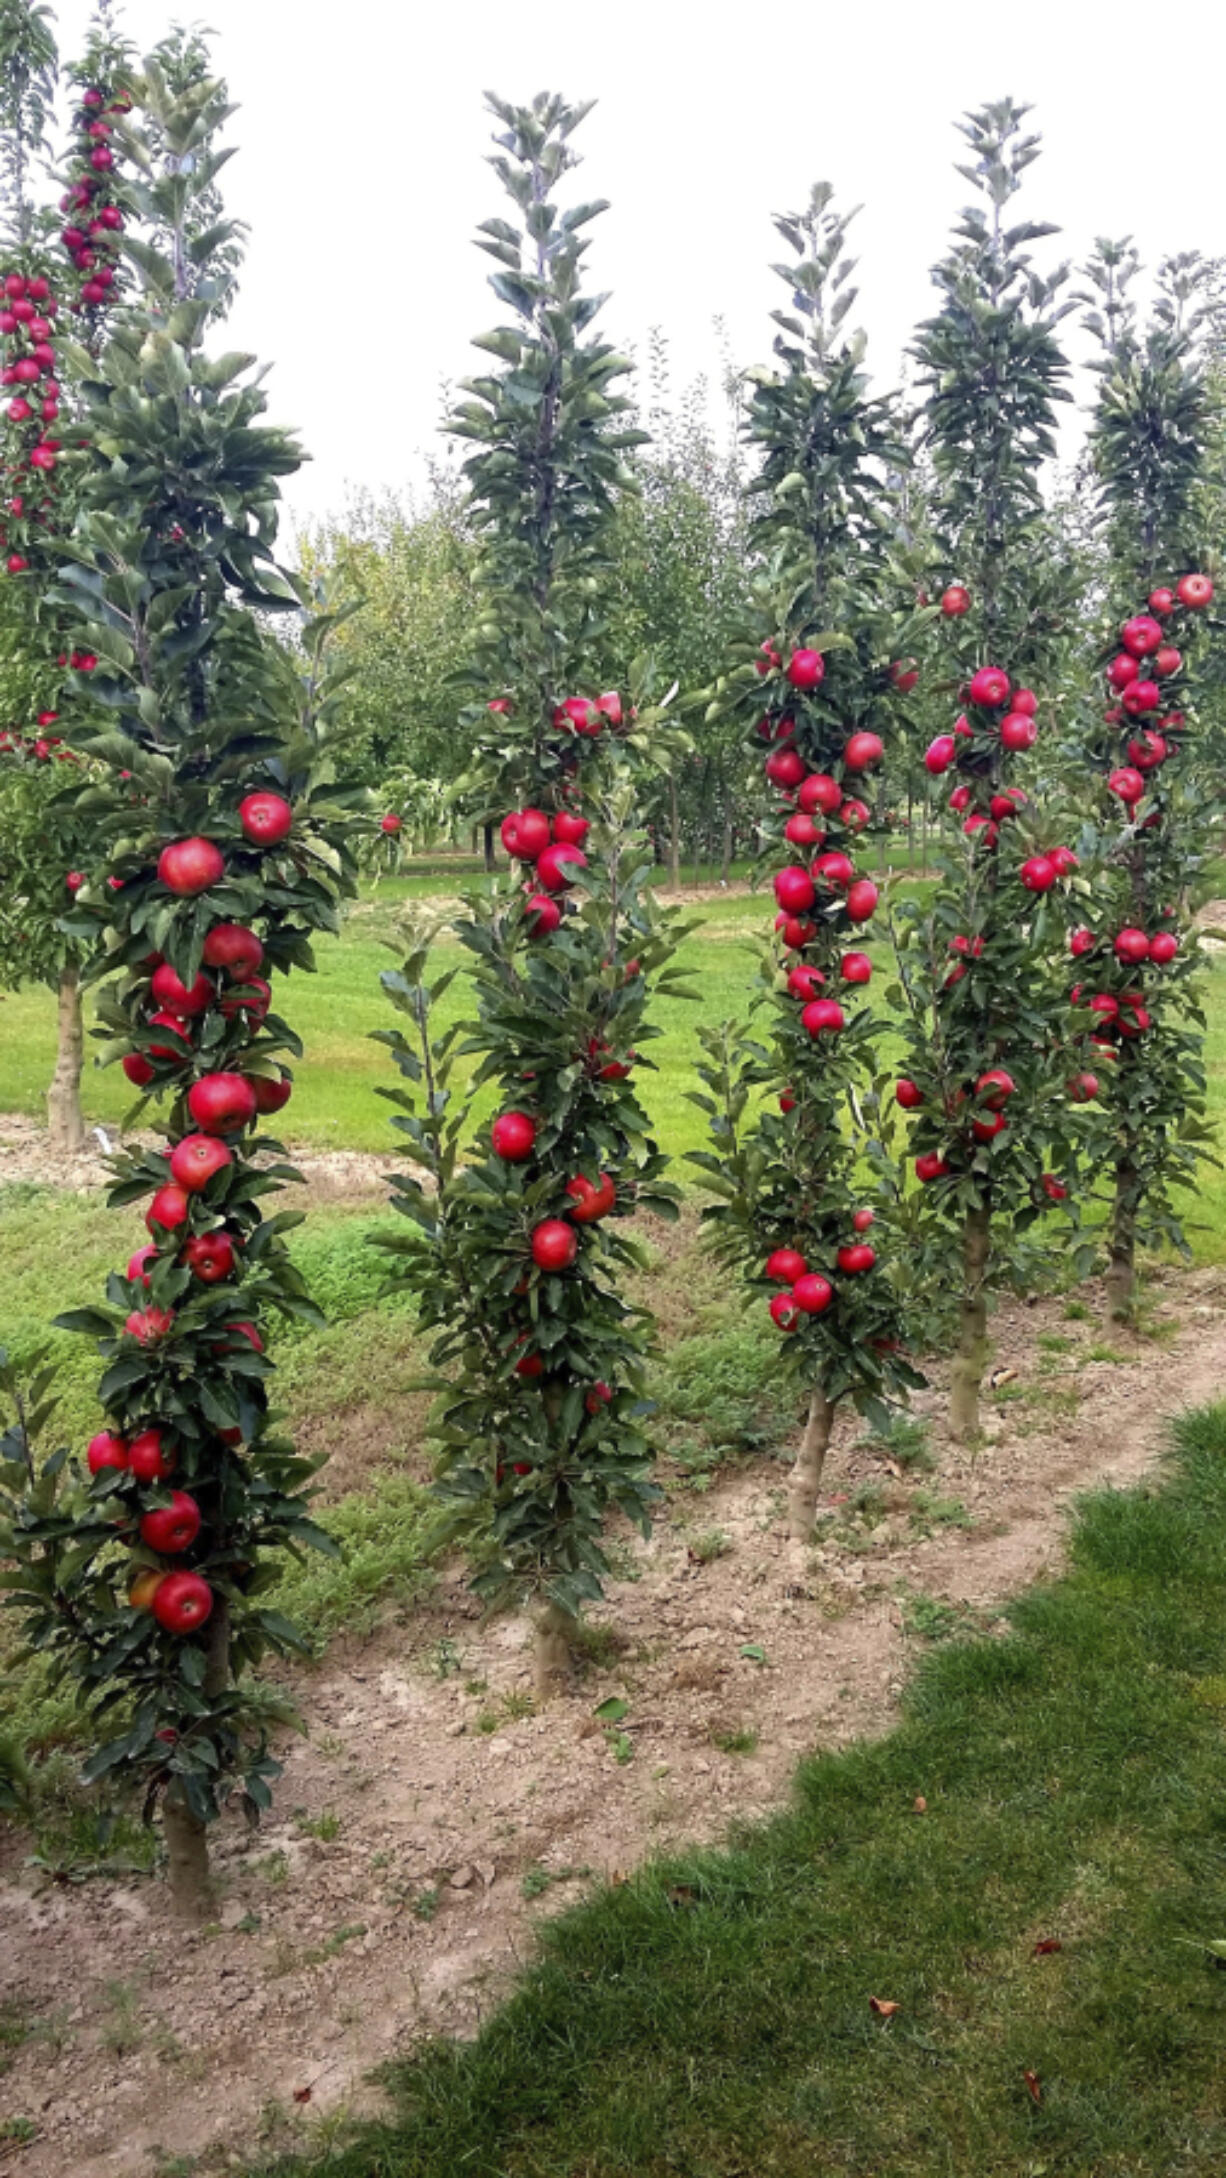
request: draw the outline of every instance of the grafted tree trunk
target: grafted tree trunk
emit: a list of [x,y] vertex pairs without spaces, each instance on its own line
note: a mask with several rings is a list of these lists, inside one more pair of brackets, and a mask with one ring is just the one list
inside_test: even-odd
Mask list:
[[733,831],[730,811],[726,811],[723,822],[721,849],[721,882],[725,884],[729,883],[733,848]]
[[68,966],[62,972],[58,987],[57,1055],[54,1073],[47,1092],[48,1129],[51,1145],[62,1152],[75,1154],[83,1148],[86,1136],[80,1101],[80,1090],[84,1053],[83,1023],[79,976],[76,966]]
[[[216,1902],[210,1862],[207,1825],[190,1810],[177,1784],[172,1783],[162,1803],[163,1832],[168,1858],[168,1871],[173,1909],[181,1918],[199,1922],[210,1917]],[[230,1681],[230,1636],[228,1603],[219,1596],[209,1623],[203,1691],[207,1698],[216,1698]]]
[[534,1680],[537,1700],[546,1702],[565,1690],[570,1680],[572,1663],[572,1638],[576,1623],[572,1615],[555,1602],[549,1602],[542,1607],[535,1620],[534,1645]]
[[822,1474],[836,1409],[819,1387],[815,1387],[811,1396],[806,1426],[789,1481],[789,1532],[793,1538],[806,1542],[812,1539]]
[[986,1277],[990,1244],[990,1210],[985,1206],[968,1213],[963,1234],[963,1278],[958,1345],[951,1380],[950,1425],[955,1441],[965,1444],[974,1440],[979,1430],[979,1395],[987,1353],[987,1300]]
[[1137,1171],[1129,1154],[1126,1150],[1117,1162],[1109,1250],[1109,1258],[1105,1281],[1112,1317],[1126,1321],[1132,1320],[1135,1292],[1135,1258],[1136,1218],[1139,1192]]
[[669,780],[670,826],[669,857],[669,879],[670,889],[680,890],[680,823],[677,788],[675,774],[670,773]]
[[494,830],[492,823],[486,823],[484,827],[483,844],[484,864],[486,872],[493,872],[495,865]]

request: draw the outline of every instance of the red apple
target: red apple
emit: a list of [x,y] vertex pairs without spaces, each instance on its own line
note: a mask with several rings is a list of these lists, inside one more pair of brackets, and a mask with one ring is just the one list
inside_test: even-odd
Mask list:
[[1035,746],[1038,731],[1035,718],[1027,713],[1012,711],[1001,721],[1000,734],[1002,745],[1012,753],[1022,753]]
[[507,1162],[522,1162],[531,1155],[536,1139],[536,1124],[530,1116],[519,1111],[513,1110],[496,1117],[491,1130],[491,1140],[494,1153]]
[[849,797],[841,803],[838,814],[840,820],[848,829],[859,831],[869,822],[871,813],[866,803],[856,797]]
[[1174,592],[1167,588],[1157,588],[1150,593],[1148,601],[1151,611],[1157,615],[1165,617],[1173,610],[1175,602]]
[[183,1018],[163,1010],[152,1014],[146,1026],[170,1031],[172,1035],[182,1039],[181,1043],[151,1044],[149,1048],[150,1057],[169,1061],[178,1064],[185,1064],[188,1054],[183,1045],[190,1045],[190,1036]]
[[773,1251],[768,1258],[764,1267],[764,1276],[771,1281],[791,1286],[795,1280],[806,1274],[807,1266],[804,1258],[797,1250],[787,1247],[782,1247]]
[[793,1286],[791,1297],[797,1307],[806,1314],[819,1314],[825,1311],[833,1298],[833,1289],[828,1279],[818,1273],[809,1272],[798,1279]]
[[1037,713],[1038,699],[1035,693],[1027,688],[1018,688],[1013,693],[1011,700],[1011,712],[1033,716]]
[[963,585],[952,584],[944,591],[940,603],[941,612],[946,618],[960,617],[970,609],[971,595]]
[[948,805],[951,811],[961,815],[969,805],[971,790],[969,784],[963,783],[956,787],[950,795]]
[[1158,932],[1150,942],[1149,946],[1150,958],[1156,965],[1168,965],[1175,957],[1179,950],[1179,939],[1173,932]]
[[861,922],[870,919],[878,904],[879,894],[877,886],[870,879],[859,879],[849,887],[845,903],[848,916],[852,921]]
[[1092,950],[1096,942],[1094,934],[1087,928],[1083,926],[1071,931],[1069,938],[1069,949],[1074,958],[1080,958]]
[[166,1576],[160,1582],[152,1600],[152,1614],[166,1632],[182,1635],[194,1631],[207,1620],[213,1607],[213,1594],[207,1582],[201,1576],[187,1572],[175,1572]]
[[1114,658],[1106,669],[1106,678],[1110,686],[1118,692],[1122,692],[1139,677],[1139,668],[1136,659],[1126,653],[1121,653]]
[[1015,1093],[1016,1084],[1010,1074],[1003,1068],[992,1068],[985,1071],[976,1081],[976,1091],[992,1111],[1001,1111],[1009,1097]]
[[145,1568],[138,1573],[128,1589],[128,1605],[139,1610],[151,1610],[154,1596],[166,1577],[161,1568]]
[[205,937],[202,950],[204,964],[209,967],[225,969],[240,976],[258,971],[264,959],[264,946],[253,931],[237,923],[221,923],[213,926]]
[[993,1139],[1008,1128],[1008,1122],[1003,1112],[995,1110],[988,1115],[975,1118],[972,1122],[972,1134],[978,1142],[985,1143]]
[[1051,858],[1045,854],[1038,854],[1027,859],[1021,867],[1020,875],[1023,886],[1029,891],[1040,894],[1049,890],[1056,883],[1058,874]]
[[867,985],[871,979],[872,971],[872,964],[868,955],[858,951],[850,951],[842,956],[840,967],[842,979],[852,985]]
[[107,1470],[127,1471],[130,1464],[130,1446],[123,1437],[108,1431],[103,1431],[95,1435],[89,1442],[86,1457],[89,1474],[94,1475]]
[[891,683],[898,693],[904,695],[911,692],[918,683],[919,673],[916,660],[911,658],[893,662],[890,671]]
[[1050,1201],[1056,1203],[1067,1199],[1068,1189],[1053,1174],[1045,1173],[1042,1177],[1040,1183],[1044,1192]]
[[1120,631],[1120,639],[1126,652],[1134,659],[1142,659],[1159,648],[1163,639],[1163,631],[1157,619],[1147,615],[1138,615],[1124,623]]
[[922,1092],[913,1080],[904,1077],[896,1083],[895,1096],[896,1103],[904,1110],[912,1110],[920,1108],[925,1100]]
[[163,1482],[173,1472],[177,1464],[176,1454],[165,1446],[161,1430],[154,1426],[143,1431],[130,1442],[130,1466],[134,1477],[142,1483],[149,1484]]
[[954,759],[956,752],[956,741],[951,733],[942,733],[932,741],[925,753],[924,764],[930,774],[938,776],[948,770]]
[[1008,701],[1011,686],[1008,675],[999,668],[991,665],[979,668],[972,677],[968,689],[969,700],[976,705],[987,708],[999,708]]
[[828,775],[820,773],[810,773],[800,784],[797,798],[800,809],[810,814],[817,812],[828,815],[838,809],[843,798],[842,790],[836,781]]
[[807,1033],[814,1038],[822,1034],[837,1034],[845,1027],[845,1018],[842,1007],[837,1001],[818,998],[806,1004],[801,1015],[801,1022]]
[[[597,698],[596,709],[608,723],[611,729],[619,729],[623,722],[623,706],[619,691],[606,691]],[[633,710],[630,717],[634,718],[637,714]]]
[[179,1019],[193,1018],[203,1013],[216,998],[215,985],[203,974],[197,974],[190,988],[184,985],[177,973],[169,963],[164,962],[154,970],[151,980],[151,993],[161,1010]]
[[543,1271],[554,1273],[564,1271],[574,1264],[578,1251],[578,1237],[570,1224],[554,1217],[536,1225],[531,1237],[531,1251],[534,1264]]
[[582,846],[590,829],[590,821],[575,813],[563,811],[556,814],[552,820],[552,832],[554,841],[577,846]]
[[262,1115],[271,1115],[283,1109],[293,1094],[293,1084],[291,1079],[284,1074],[277,1078],[258,1076],[249,1077],[257,1112]]
[[801,964],[792,968],[787,975],[787,991],[794,998],[807,1002],[818,997],[826,979],[823,973],[813,965]]
[[202,1284],[211,1285],[223,1282],[231,1277],[235,1268],[236,1258],[234,1243],[228,1234],[220,1229],[207,1234],[191,1236],[183,1251],[182,1261]]
[[256,1116],[257,1105],[254,1087],[244,1076],[230,1071],[205,1075],[193,1085],[188,1094],[188,1109],[198,1128],[207,1135],[223,1135],[248,1126]]
[[1150,957],[1150,942],[1143,930],[1129,925],[1118,933],[1114,942],[1114,950],[1118,958],[1127,962],[1139,964]]
[[861,1274],[870,1270],[874,1267],[876,1260],[875,1250],[868,1243],[856,1243],[839,1248],[837,1255],[838,1268],[847,1275]]
[[293,813],[291,805],[283,796],[271,791],[259,791],[248,794],[240,803],[238,810],[239,821],[245,837],[255,845],[265,848],[276,846],[287,837],[293,827]]
[[550,934],[560,926],[562,919],[562,910],[559,904],[545,894],[537,893],[527,899],[525,911],[529,938],[537,938]]
[[755,672],[760,676],[764,676],[779,668],[782,662],[781,657],[768,640],[759,645],[762,656],[755,663]]
[[1208,577],[1199,573],[1190,573],[1181,578],[1176,587],[1179,602],[1188,609],[1199,610],[1207,606],[1214,596],[1214,585]]
[[784,837],[790,844],[806,847],[820,846],[826,836],[824,830],[818,826],[812,817],[802,812],[797,812],[789,817],[784,827]]
[[1156,652],[1153,659],[1153,668],[1156,678],[1167,679],[1177,674],[1182,668],[1183,661],[1181,652],[1175,646],[1163,645]]
[[157,868],[158,879],[170,892],[180,897],[192,897],[203,892],[222,878],[225,868],[223,856],[215,843],[202,837],[195,836],[166,846],[160,853]]
[[121,1062],[122,1069],[127,1079],[136,1087],[145,1087],[154,1077],[155,1069],[141,1053],[132,1052],[125,1055]]
[[233,1019],[246,1012],[252,1025],[262,1023],[269,1011],[272,995],[270,984],[262,977],[245,972],[242,979],[222,996],[219,1009],[224,1018]]
[[1079,867],[1078,857],[1067,846],[1057,846],[1049,851],[1049,856],[1058,877],[1068,876]]
[[585,1408],[588,1413],[593,1415],[612,1402],[613,1394],[611,1386],[603,1380],[597,1380],[591,1387],[585,1396]]
[[793,687],[799,690],[813,690],[821,685],[825,674],[824,659],[820,653],[811,649],[798,649],[791,654],[786,670],[786,678]]
[[1161,692],[1156,682],[1151,679],[1136,680],[1124,691],[1122,706],[1127,716],[1136,717],[1147,715],[1160,707],[1162,699]]
[[875,1221],[875,1212],[870,1208],[864,1207],[856,1210],[853,1214],[852,1222],[854,1230],[859,1234],[870,1230]]
[[1093,1073],[1082,1071],[1069,1079],[1067,1086],[1069,1097],[1076,1103],[1084,1103],[1096,1099],[1099,1092],[1099,1080]]
[[171,1179],[180,1187],[189,1192],[205,1188],[216,1174],[233,1163],[232,1152],[222,1142],[207,1134],[200,1132],[186,1135],[174,1148],[170,1157]]
[[174,1322],[174,1312],[150,1306],[143,1310],[131,1312],[125,1320],[124,1333],[143,1346],[149,1346],[158,1342],[168,1334]]
[[799,786],[805,778],[806,766],[798,751],[787,745],[772,752],[764,762],[764,773],[769,781],[782,790],[789,791]]
[[926,1184],[947,1174],[949,1170],[948,1163],[936,1152],[926,1152],[916,1158],[914,1168],[917,1177],[922,1183]]
[[538,881],[549,894],[563,891],[573,884],[577,875],[587,866],[587,858],[577,846],[560,842],[545,848],[538,857],[536,871]]
[[380,828],[383,833],[389,835],[395,835],[403,829],[403,821],[399,816],[393,813],[386,813],[380,821]]
[[852,734],[844,747],[843,762],[847,769],[857,771],[865,770],[879,763],[884,755],[884,743],[876,733],[861,731]]
[[812,920],[788,915],[783,915],[776,919],[776,928],[780,930],[784,946],[792,950],[800,950],[810,943],[816,935],[817,926]]
[[778,1329],[786,1333],[794,1332],[799,1328],[800,1311],[791,1291],[777,1293],[771,1297],[769,1304],[769,1312]]
[[788,914],[797,914],[812,906],[816,897],[815,887],[808,872],[802,866],[793,865],[784,868],[777,873],[774,880],[774,893],[780,908]]
[[1134,768],[1122,767],[1112,772],[1107,779],[1107,788],[1128,806],[1134,805],[1144,796],[1145,784],[1142,774]]
[[501,829],[502,842],[508,853],[527,863],[534,863],[542,852],[549,846],[551,838],[550,821],[546,813],[533,807],[513,813],[504,820]]
[[147,1229],[152,1233],[159,1227],[172,1230],[187,1222],[190,1206],[188,1195],[181,1186],[168,1184],[159,1188],[154,1195],[145,1219]]
[[854,879],[854,866],[847,855],[838,851],[830,851],[818,857],[811,866],[811,873],[814,878],[844,890]]
[[595,1223],[615,1208],[617,1198],[615,1185],[607,1173],[601,1173],[599,1186],[580,1173],[567,1181],[565,1191],[573,1206],[568,1215],[578,1224]]

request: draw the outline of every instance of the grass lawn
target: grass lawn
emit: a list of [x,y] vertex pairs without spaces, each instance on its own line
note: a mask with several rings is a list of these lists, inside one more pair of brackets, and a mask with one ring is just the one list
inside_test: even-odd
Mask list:
[[1162,1489],[1095,1496],[1080,1508],[1069,1575],[1020,1599],[1005,1637],[951,1644],[934,1653],[910,1692],[904,1724],[884,1741],[804,1764],[790,1811],[717,1850],[650,1867],[544,1929],[540,1958],[472,2046],[442,2044],[391,2074],[396,2114],[326,2157],[335,2178],[883,2178],[1213,2178],[1226,2168],[1226,1978],[1211,1947],[1226,1954],[1226,1611],[1226,1404],[1180,1421],[1175,1471]]

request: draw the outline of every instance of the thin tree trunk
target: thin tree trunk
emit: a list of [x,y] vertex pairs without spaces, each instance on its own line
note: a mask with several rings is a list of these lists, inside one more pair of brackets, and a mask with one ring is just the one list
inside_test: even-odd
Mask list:
[[723,822],[721,849],[721,882],[725,884],[729,883],[733,848],[733,831],[730,811],[726,811]]
[[67,1153],[78,1153],[83,1147],[86,1139],[80,1101],[80,1089],[84,1055],[83,1023],[79,975],[76,966],[68,966],[62,971],[58,988],[58,1018],[56,1067],[47,1093],[48,1130],[52,1147]]
[[829,1444],[835,1409],[818,1386],[812,1392],[806,1426],[789,1481],[789,1533],[794,1538],[806,1542],[812,1539],[825,1456]]
[[907,863],[909,871],[914,869],[914,800],[912,787],[908,784],[907,797]]
[[[208,1845],[208,1827],[189,1809],[177,1783],[172,1783],[162,1803],[163,1832],[168,1858],[168,1870],[173,1910],[182,1918],[198,1922],[209,1919],[216,1903]],[[230,1680],[230,1636],[228,1603],[219,1596],[209,1623],[203,1691],[207,1698],[215,1698],[223,1692]]]
[[486,823],[484,827],[483,845],[484,857],[484,865],[487,872],[492,872],[495,867],[494,832],[492,823]]
[[958,1346],[952,1373],[950,1417],[951,1432],[956,1442],[963,1444],[973,1441],[979,1430],[979,1395],[987,1354],[987,1297],[986,1280],[990,1243],[990,1210],[986,1206],[968,1212],[963,1233],[963,1279]]
[[921,876],[926,877],[928,873],[928,841],[929,807],[926,795],[922,804],[921,825]]
[[557,1602],[548,1602],[539,1612],[535,1622],[534,1645],[534,1679],[537,1700],[546,1702],[565,1690],[570,1681],[572,1662],[572,1636],[576,1621]]
[[672,890],[680,890],[680,826],[677,789],[675,774],[670,773],[669,782],[670,825],[669,860],[669,885]]
[[1126,1150],[1117,1161],[1108,1266],[1105,1281],[1112,1316],[1121,1321],[1131,1321],[1134,1301],[1136,1220],[1139,1192],[1137,1171]]

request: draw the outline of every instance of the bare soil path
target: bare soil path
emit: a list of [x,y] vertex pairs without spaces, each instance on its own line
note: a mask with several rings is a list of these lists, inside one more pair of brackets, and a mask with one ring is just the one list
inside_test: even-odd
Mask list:
[[[1156,1296],[1167,1318],[1164,1337],[1140,1341],[1105,1322],[1101,1294],[1086,1288],[1089,1318],[1070,1322],[1059,1303],[1003,1306],[993,1323],[996,1366],[1016,1375],[980,1452],[968,1458],[943,1438],[939,1381],[916,1405],[933,1419],[930,1471],[902,1473],[844,1422],[829,1460],[817,1548],[786,1540],[782,1466],[767,1460],[733,1469],[704,1494],[674,1489],[649,1545],[627,1536],[604,1611],[605,1640],[572,1694],[534,1715],[526,1627],[514,1618],[482,1623],[457,1569],[404,1627],[336,1648],[300,1687],[312,1738],[289,1745],[274,1816],[254,1839],[228,1824],[218,1847],[224,1895],[217,1927],[186,1935],[168,1920],[161,1885],[146,1881],[57,1888],[26,1864],[27,1842],[9,1832],[0,1852],[2,2000],[32,2028],[0,2080],[0,2118],[28,2120],[35,2137],[0,2149],[29,2178],[151,2178],[172,2155],[203,2171],[236,2166],[255,2141],[286,2147],[324,2114],[373,2106],[368,2070],[429,2032],[470,2033],[530,1951],[534,1921],[663,1848],[720,1837],[731,1821],[778,1807],[800,1754],[888,1728],[922,1634],[954,1616],[990,1626],[1000,1601],[1060,1562],[1070,1497],[1091,1485],[1134,1483],[1156,1464],[1171,1414],[1226,1392],[1226,1272],[1167,1275]],[[593,1713],[612,1694],[629,1703],[623,1723],[611,1731]]]

